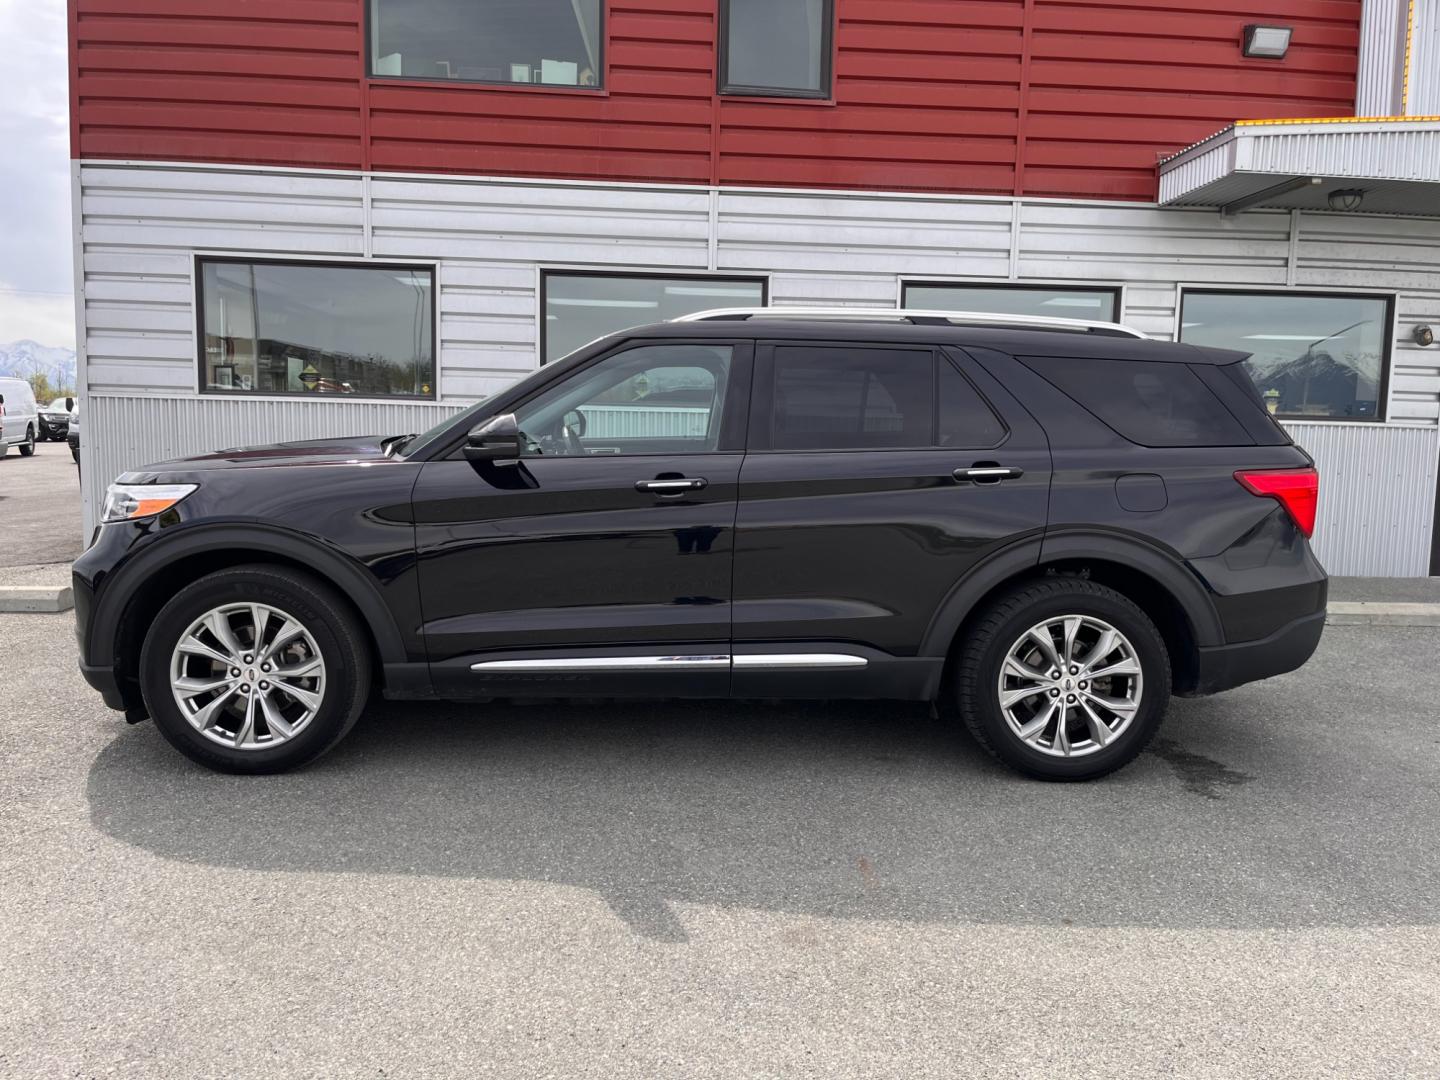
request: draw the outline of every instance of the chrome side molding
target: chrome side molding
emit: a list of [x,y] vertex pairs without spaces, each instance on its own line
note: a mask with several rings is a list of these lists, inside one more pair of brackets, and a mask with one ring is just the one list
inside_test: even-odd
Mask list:
[[732,661],[734,669],[755,670],[828,669],[857,669],[869,666],[866,657],[850,654],[818,654],[746,654],[733,656]]
[[597,672],[647,672],[710,669],[730,666],[731,658],[727,655],[677,655],[673,656],[624,656],[568,657],[483,661],[471,665],[471,670],[479,672],[553,672],[560,673]]
[[483,673],[650,673],[727,668],[742,670],[784,670],[861,669],[869,665],[864,656],[841,653],[794,653],[782,654],[629,656],[563,657],[481,661],[471,665],[471,671]]

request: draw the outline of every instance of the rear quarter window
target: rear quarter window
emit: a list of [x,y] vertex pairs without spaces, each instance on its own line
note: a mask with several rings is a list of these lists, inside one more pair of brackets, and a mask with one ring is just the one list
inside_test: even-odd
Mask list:
[[1021,357],[1021,361],[1126,439],[1143,446],[1160,448],[1173,447],[1255,445],[1241,424],[1186,364],[1089,358]]

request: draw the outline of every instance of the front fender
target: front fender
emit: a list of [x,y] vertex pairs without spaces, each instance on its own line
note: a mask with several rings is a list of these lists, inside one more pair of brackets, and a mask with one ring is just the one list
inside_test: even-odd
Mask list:
[[90,577],[84,564],[89,551],[76,562],[76,581],[92,593],[88,633],[81,643],[85,662],[97,666],[111,663],[118,651],[120,630],[126,610],[141,588],[171,566],[193,556],[222,551],[267,554],[302,565],[337,589],[356,606],[373,636],[381,662],[386,665],[425,660],[424,655],[411,655],[373,572],[351,556],[312,537],[266,523],[255,522],[188,526],[163,533],[118,563],[112,571]]

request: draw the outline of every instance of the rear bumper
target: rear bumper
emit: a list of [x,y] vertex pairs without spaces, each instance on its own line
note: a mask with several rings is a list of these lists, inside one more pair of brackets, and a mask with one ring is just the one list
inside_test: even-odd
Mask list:
[[1251,641],[1199,649],[1196,685],[1190,693],[1196,696],[1213,694],[1245,684],[1296,670],[1308,661],[1319,645],[1327,615],[1323,608],[1317,612],[1295,619],[1267,637]]

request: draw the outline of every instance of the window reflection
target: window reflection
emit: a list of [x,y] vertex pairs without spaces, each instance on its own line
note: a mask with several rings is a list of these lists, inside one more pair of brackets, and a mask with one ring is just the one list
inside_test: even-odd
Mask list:
[[406,266],[350,266],[205,260],[201,266],[204,335],[201,362],[205,391],[289,394],[434,397],[435,386],[433,270]]
[[1206,292],[1187,292],[1183,301],[1180,339],[1188,343],[1230,349],[1251,354],[1246,367],[1272,414],[1301,419],[1374,419],[1380,417],[1383,374],[1390,321],[1389,301],[1382,297],[1273,293]]
[[603,81],[601,0],[370,0],[370,74],[383,77],[599,88]]

